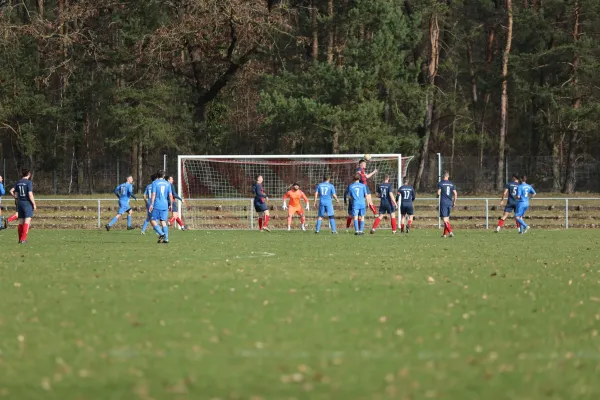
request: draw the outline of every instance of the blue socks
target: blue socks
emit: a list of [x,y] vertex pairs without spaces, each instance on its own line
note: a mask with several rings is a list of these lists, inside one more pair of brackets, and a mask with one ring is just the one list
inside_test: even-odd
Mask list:
[[364,227],[365,223],[364,219],[361,219],[360,222],[360,231],[362,232],[364,231]]
[[320,219],[318,219],[316,223],[316,230],[314,231],[319,232],[322,224],[322,220]]
[[[332,232],[337,232],[336,225],[334,217],[330,217],[329,220],[329,224]],[[318,223],[318,227],[320,227],[320,220]],[[318,228],[317,229],[318,231]]]
[[109,227],[112,227],[118,220],[119,219],[115,216],[109,223],[109,225],[108,223]]
[[127,218],[127,226],[130,227],[131,227],[131,222],[132,218],[131,215],[128,215]]
[[162,236],[164,233],[160,226],[160,225],[156,224],[158,225],[154,226],[154,229],[159,236]]
[[167,240],[168,242],[169,234],[168,225],[167,225],[162,228],[164,229],[162,229],[165,236],[165,240]]
[[354,227],[356,232],[357,232],[361,231],[359,229],[359,223],[358,219],[354,219]]
[[144,223],[142,228],[142,232],[145,232],[147,228],[149,223],[149,219],[146,219]]

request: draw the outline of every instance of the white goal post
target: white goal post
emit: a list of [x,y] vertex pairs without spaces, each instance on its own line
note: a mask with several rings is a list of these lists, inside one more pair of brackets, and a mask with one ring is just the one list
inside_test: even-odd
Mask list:
[[[179,195],[186,200],[187,207],[179,207],[189,228],[198,229],[255,229],[257,216],[253,204],[252,186],[257,175],[262,175],[264,179],[263,187],[269,198],[268,205],[271,212],[270,226],[276,229],[285,227],[287,215],[281,210],[282,198],[294,182],[298,183],[302,191],[308,196],[311,210],[305,213],[309,223],[314,224],[317,211],[313,208],[314,191],[318,183],[322,182],[324,174],[330,177],[340,200],[340,205],[335,205],[336,218],[345,218],[347,213],[343,203],[344,192],[364,155],[350,154],[334,154],[330,155],[178,155],[177,183]],[[366,169],[367,174],[377,169],[378,173],[367,180],[377,207],[378,201],[375,193],[377,185],[383,182],[385,174],[390,176],[390,181],[395,188],[399,187],[409,164],[413,157],[404,157],[400,154],[372,154]],[[367,213],[368,218],[372,218],[372,213]]]

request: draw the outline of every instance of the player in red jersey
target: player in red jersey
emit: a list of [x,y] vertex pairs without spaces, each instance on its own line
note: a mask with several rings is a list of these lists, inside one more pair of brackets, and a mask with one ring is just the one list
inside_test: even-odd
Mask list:
[[368,206],[371,210],[375,216],[378,216],[377,210],[372,202],[372,198],[371,193],[368,187],[367,180],[378,172],[377,168],[370,173],[366,174],[366,167],[367,163],[365,159],[361,159],[359,163],[358,167],[356,171],[360,176],[359,182],[367,186],[367,202]]

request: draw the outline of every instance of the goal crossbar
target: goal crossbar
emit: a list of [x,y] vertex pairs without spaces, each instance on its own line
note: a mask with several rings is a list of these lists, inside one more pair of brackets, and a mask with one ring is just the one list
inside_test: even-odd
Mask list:
[[[234,197],[247,198],[243,193],[249,190],[239,188],[250,185],[250,177],[254,177],[254,172],[269,172],[271,183],[275,177],[281,181],[277,191],[268,190],[268,194],[282,195],[283,181],[288,187],[294,179],[300,173],[307,173],[303,189],[310,180],[310,186],[314,186],[322,175],[323,168],[328,169],[327,165],[345,174],[351,171],[342,165],[349,165],[365,158],[365,154],[283,154],[281,155],[179,155],[177,166],[177,187],[179,195],[183,198],[193,199],[202,197],[216,199],[230,197],[231,193],[224,191],[229,187],[235,188]],[[389,174],[392,182],[400,185],[408,164],[413,157],[404,157],[398,153],[370,154],[369,163],[375,163],[379,170],[382,166],[386,168],[379,172]],[[297,171],[287,176],[289,183],[281,175],[282,171],[291,169]],[[339,173],[334,175],[339,179]],[[210,178],[217,176],[216,180]],[[248,211],[252,216],[252,210]]]

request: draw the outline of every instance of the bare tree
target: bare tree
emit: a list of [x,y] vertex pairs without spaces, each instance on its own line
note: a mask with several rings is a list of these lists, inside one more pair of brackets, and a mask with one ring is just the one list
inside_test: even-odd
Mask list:
[[499,140],[498,153],[498,159],[496,181],[496,189],[499,190],[504,186],[504,172],[505,142],[507,133],[508,113],[508,70],[509,58],[511,49],[513,32],[513,13],[512,0],[506,0],[507,20],[507,33],[505,46],[502,61],[502,83],[501,106],[501,114]]

